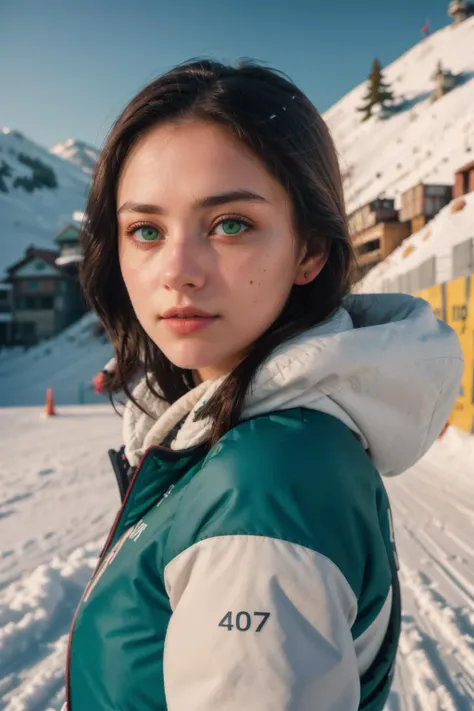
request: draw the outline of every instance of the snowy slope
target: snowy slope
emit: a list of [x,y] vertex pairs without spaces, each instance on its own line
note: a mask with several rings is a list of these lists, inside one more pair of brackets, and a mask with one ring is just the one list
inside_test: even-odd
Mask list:
[[[64,674],[68,629],[77,602],[93,570],[105,536],[119,505],[118,489],[105,451],[121,445],[120,420],[108,406],[60,407],[58,418],[41,419],[39,408],[0,408],[0,432],[9,446],[0,449],[0,709],[7,711],[43,711],[60,708],[64,700]],[[394,512],[404,606],[402,635],[396,677],[386,711],[471,711],[474,706],[474,487],[474,439],[452,428],[415,468],[396,479],[386,481]]]
[[[474,159],[474,16],[457,27],[448,26],[422,41],[385,69],[385,77],[402,107],[386,121],[374,116],[363,124],[356,109],[361,105],[367,82],[363,82],[325,113],[324,117],[330,128],[340,154],[348,212],[351,212],[378,196],[394,197],[399,203],[401,193],[422,181],[432,183],[452,183],[455,170]],[[435,85],[431,78],[440,59],[444,68],[458,75],[459,85],[451,92],[434,104],[430,104],[429,97]]]
[[51,153],[80,166],[88,173],[92,175],[99,156],[99,150],[96,148],[84,142],[70,138],[65,141],[56,144],[49,149]]
[[81,396],[86,403],[103,402],[103,398],[96,396],[91,389],[91,380],[112,356],[112,348],[105,336],[96,336],[97,318],[90,312],[56,337],[48,340],[31,349],[24,351],[20,348],[0,350],[0,407],[18,405],[37,405],[45,403],[46,387],[52,387],[56,404],[79,404]]
[[[84,209],[90,185],[90,174],[83,168],[69,161],[50,153],[18,132],[0,128],[0,172],[2,176],[0,190],[0,278],[2,278],[5,268],[21,258],[29,244],[50,249],[54,246],[52,239],[57,233],[70,219],[73,212]],[[34,169],[23,161],[40,161],[41,165],[52,170],[58,187],[39,187],[30,192],[20,185],[15,186],[16,180],[32,180]]]

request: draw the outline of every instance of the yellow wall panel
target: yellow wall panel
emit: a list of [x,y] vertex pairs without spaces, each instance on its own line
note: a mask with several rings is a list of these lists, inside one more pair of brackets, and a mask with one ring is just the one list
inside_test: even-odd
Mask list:
[[474,410],[473,397],[473,359],[474,355],[473,348],[474,326],[474,281],[473,276],[459,278],[445,284],[446,302],[446,321],[457,333],[463,350],[465,361],[465,368],[461,386],[461,390],[450,418],[451,423],[469,432],[473,431]]
[[445,295],[444,297],[445,285],[440,284],[418,292],[414,295],[426,300],[432,307],[438,319],[445,320]]

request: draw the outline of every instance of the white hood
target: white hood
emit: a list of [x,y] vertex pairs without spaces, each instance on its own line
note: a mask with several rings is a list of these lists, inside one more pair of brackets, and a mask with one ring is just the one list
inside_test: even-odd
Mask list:
[[[379,472],[384,475],[397,475],[413,465],[432,445],[449,416],[459,391],[463,368],[463,356],[457,336],[451,328],[437,320],[428,302],[403,294],[349,295],[340,310],[328,321],[307,331],[276,349],[258,372],[245,403],[242,419],[298,406],[328,413],[339,419],[357,434]],[[124,434],[127,458],[135,466],[147,448],[161,443],[168,432],[189,412],[172,445],[173,449],[184,449],[205,441],[209,431],[209,421],[194,419],[194,415],[212,395],[225,378],[202,383],[169,407],[149,392],[143,380],[134,391],[135,398],[154,415],[154,420],[141,412],[129,401],[124,414]]]

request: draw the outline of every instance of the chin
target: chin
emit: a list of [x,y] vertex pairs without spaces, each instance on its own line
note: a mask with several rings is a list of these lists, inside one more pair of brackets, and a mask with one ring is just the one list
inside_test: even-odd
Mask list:
[[172,345],[168,343],[167,347],[158,346],[169,360],[177,367],[189,370],[197,370],[212,367],[221,360],[215,350],[201,345],[183,341],[182,343]]

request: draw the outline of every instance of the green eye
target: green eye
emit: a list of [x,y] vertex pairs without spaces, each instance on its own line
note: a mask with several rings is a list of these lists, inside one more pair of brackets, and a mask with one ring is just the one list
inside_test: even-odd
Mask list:
[[133,233],[137,242],[151,242],[156,241],[159,237],[159,231],[155,228],[147,225],[136,228]]
[[[233,236],[245,231],[250,227],[246,222],[232,218],[227,218],[229,219],[222,220],[216,228],[215,232],[218,234],[223,234],[229,236]],[[223,231],[219,231],[220,228]]]

